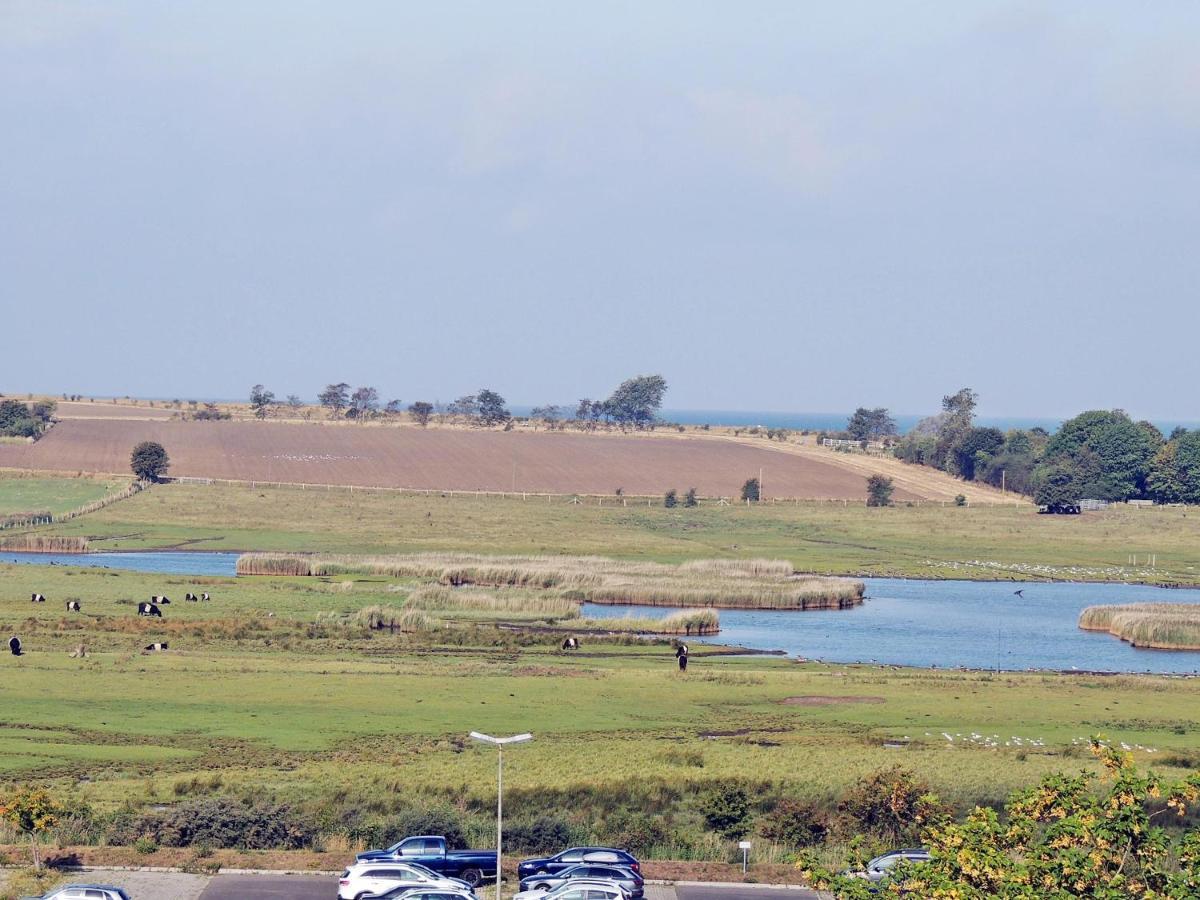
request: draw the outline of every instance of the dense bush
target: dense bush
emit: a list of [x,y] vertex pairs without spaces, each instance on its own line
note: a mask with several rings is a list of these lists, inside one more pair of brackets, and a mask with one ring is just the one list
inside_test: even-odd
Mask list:
[[286,805],[264,802],[249,804],[229,798],[209,798],[185,803],[131,819],[115,820],[111,836],[116,843],[128,843],[147,837],[163,846],[180,847],[202,844],[222,848],[255,849],[299,849],[307,845],[314,836],[312,826],[302,820]]
[[654,816],[641,812],[619,811],[607,817],[598,830],[597,839],[607,845],[625,849],[636,855],[646,855],[655,847],[667,842],[670,837],[670,830],[660,816]]
[[828,832],[828,819],[826,813],[814,804],[789,798],[785,798],[777,803],[775,807],[763,816],[760,825],[760,831],[763,837],[773,842],[792,848],[807,847],[822,843]]
[[574,832],[569,822],[560,816],[543,815],[526,822],[518,821],[505,825],[504,836],[507,849],[539,854],[554,853],[576,842]]
[[440,835],[445,837],[448,849],[463,849],[467,847],[463,818],[455,809],[439,806],[427,808],[413,808],[402,811],[394,816],[384,819],[352,823],[347,828],[347,835],[353,841],[361,842],[373,847],[384,847],[389,846],[409,836],[420,835]]
[[849,836],[864,834],[876,837],[893,846],[905,846],[917,842],[923,829],[945,815],[947,811],[925,782],[920,780],[911,772],[899,766],[893,766],[863,777],[847,789],[837,807],[841,830]]
[[715,786],[701,796],[699,802],[699,809],[709,827],[723,836],[729,838],[739,838],[745,835],[749,829],[752,817],[749,796],[745,788],[740,785]]

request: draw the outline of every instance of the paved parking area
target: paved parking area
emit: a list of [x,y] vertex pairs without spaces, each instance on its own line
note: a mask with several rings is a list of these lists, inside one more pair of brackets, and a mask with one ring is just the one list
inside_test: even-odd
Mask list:
[[[207,876],[177,873],[129,872],[109,870],[92,870],[75,876],[69,880],[114,884],[125,888],[135,900],[335,900],[337,879],[327,875],[246,875],[222,874]],[[819,900],[816,892],[800,889],[766,888],[762,886],[698,884],[647,885],[645,900]],[[495,893],[480,891],[480,900],[489,900]]]
[[337,892],[337,880],[328,876],[296,875],[218,875],[212,879],[199,898],[203,900],[333,900]]

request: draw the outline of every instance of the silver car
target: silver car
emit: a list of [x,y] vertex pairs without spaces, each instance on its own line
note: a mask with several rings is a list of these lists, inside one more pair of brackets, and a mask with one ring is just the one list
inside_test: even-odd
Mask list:
[[515,894],[513,900],[629,900],[629,895],[620,885],[610,881],[591,879],[577,878],[549,891],[531,889]]
[[868,862],[864,870],[858,871],[849,871],[843,874],[865,879],[873,883],[880,882],[890,874],[893,867],[902,862],[913,864],[927,863],[932,859],[929,851],[923,848],[907,848],[890,852],[876,857]]
[[111,885],[80,883],[63,886],[43,895],[39,898],[29,897],[21,900],[131,900],[130,896],[123,888]]

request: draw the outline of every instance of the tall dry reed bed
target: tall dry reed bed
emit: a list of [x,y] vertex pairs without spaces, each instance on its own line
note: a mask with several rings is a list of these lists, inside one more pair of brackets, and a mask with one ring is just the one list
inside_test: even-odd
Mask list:
[[9,551],[43,553],[86,553],[88,549],[88,542],[86,538],[30,534],[19,534],[0,539],[0,551]]
[[669,635],[699,636],[716,634],[720,632],[719,615],[714,609],[687,609],[659,618],[648,618],[628,617],[592,620],[583,620],[579,623],[581,628],[627,633]]
[[778,560],[695,560],[678,565],[614,560],[603,557],[553,556],[492,556],[456,553],[438,553],[365,557],[271,553],[249,553],[238,558],[237,569],[239,575],[333,576],[358,574],[427,579],[446,586],[515,587],[556,592],[563,600],[607,604],[794,610],[847,608],[862,602],[864,584],[849,579],[797,576],[789,562]]
[[1081,629],[1107,632],[1138,647],[1155,649],[1200,650],[1200,604],[1162,603],[1138,603],[1134,604],[1092,606],[1081,611],[1078,624]]

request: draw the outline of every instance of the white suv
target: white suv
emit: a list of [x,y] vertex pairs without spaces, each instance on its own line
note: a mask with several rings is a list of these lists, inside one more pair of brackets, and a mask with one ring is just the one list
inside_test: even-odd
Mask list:
[[404,884],[411,888],[422,888],[456,890],[472,890],[465,881],[441,876],[421,865],[408,863],[360,861],[353,864],[344,871],[339,881],[338,900],[357,900],[368,895],[382,893]]

